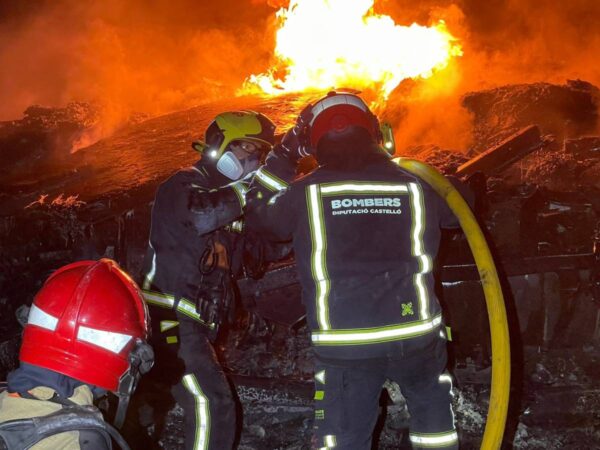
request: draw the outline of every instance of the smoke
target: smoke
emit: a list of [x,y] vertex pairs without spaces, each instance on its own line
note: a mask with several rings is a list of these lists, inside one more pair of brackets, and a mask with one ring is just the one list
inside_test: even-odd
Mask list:
[[540,82],[563,83],[568,79],[582,79],[600,86],[600,30],[597,25],[600,20],[600,2],[593,0],[575,0],[568,2],[557,2],[553,0],[491,0],[484,2],[477,0],[427,0],[417,3],[406,0],[384,0],[377,3],[377,12],[391,15],[398,24],[422,23],[428,24],[440,19],[445,20],[451,33],[460,40],[464,54],[447,69],[424,82],[415,82],[400,86],[393,94],[388,105],[387,115],[392,120],[401,151],[408,146],[434,143],[444,148],[467,150],[470,143],[469,114],[461,107],[460,99],[465,93],[510,84]]
[[[0,0],[0,120],[15,119],[32,103],[58,107],[75,100],[95,102],[103,106],[103,134],[118,125],[135,111],[153,115],[184,108],[215,99],[232,96],[250,74],[264,72],[272,61],[276,8],[287,6],[287,0],[221,0],[217,2],[201,2],[193,0],[93,0],[85,2],[74,0],[33,0],[14,2]],[[451,33],[459,39],[465,53],[445,70],[424,81],[405,82],[395,90],[383,115],[394,124],[401,150],[407,146],[434,143],[445,148],[466,149],[469,145],[469,115],[460,104],[460,97],[467,92],[513,83],[543,81],[563,83],[567,78],[579,78],[600,85],[600,30],[600,3],[596,0],[572,0],[565,2],[550,0],[425,0],[377,0],[376,12],[392,16],[396,23],[406,25],[415,22],[426,25],[444,18]]]
[[0,104],[0,120],[18,118],[29,104],[57,106],[76,100],[95,102],[103,106],[104,122],[109,126],[124,119],[133,112],[156,114],[183,108],[210,100],[232,95],[249,73],[261,71],[267,63],[273,46],[272,9],[266,2],[231,0],[212,2],[157,0],[150,2],[143,0],[120,1],[114,0],[82,2],[76,0],[4,2],[0,8],[0,72],[0,90],[3,100]]

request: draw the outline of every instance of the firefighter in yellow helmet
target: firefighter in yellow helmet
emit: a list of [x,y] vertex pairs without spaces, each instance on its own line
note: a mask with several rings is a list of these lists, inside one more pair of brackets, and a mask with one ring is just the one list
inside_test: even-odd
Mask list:
[[175,173],[158,188],[152,210],[150,238],[143,283],[143,292],[152,317],[153,343],[157,355],[155,368],[149,375],[173,385],[172,394],[185,412],[185,449],[232,449],[236,427],[236,413],[232,390],[215,354],[213,343],[220,327],[230,315],[234,296],[233,277],[240,271],[243,245],[243,224],[241,219],[248,184],[262,157],[273,147],[275,125],[264,115],[250,111],[220,113],[207,128],[204,141],[193,142],[192,147],[201,153],[201,159],[193,165]]

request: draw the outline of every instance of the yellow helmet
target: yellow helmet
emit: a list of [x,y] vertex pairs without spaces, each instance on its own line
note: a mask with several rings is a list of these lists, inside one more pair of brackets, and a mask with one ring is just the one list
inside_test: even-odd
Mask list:
[[229,178],[235,180],[246,174],[242,165],[232,152],[228,151],[229,146],[237,141],[245,141],[257,144],[260,148],[260,153],[265,153],[273,148],[275,125],[265,115],[252,111],[234,111],[222,113],[216,116],[206,130],[204,142],[196,141],[192,143],[192,147],[214,162],[218,171]]
[[266,150],[270,150],[274,144],[274,137],[275,125],[263,114],[251,111],[234,111],[218,114],[208,127],[205,133],[205,138],[204,142],[196,141],[192,145],[194,149],[203,153],[210,152],[210,156],[217,160],[223,155],[229,145],[234,141],[240,140],[254,142],[265,148]]

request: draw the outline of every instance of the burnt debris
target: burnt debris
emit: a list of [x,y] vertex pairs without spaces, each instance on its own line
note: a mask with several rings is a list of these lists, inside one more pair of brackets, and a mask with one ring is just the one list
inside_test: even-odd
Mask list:
[[[600,140],[598,133],[598,88],[581,81],[570,81],[561,86],[542,83],[504,87],[465,95],[464,104],[473,114],[474,146],[458,154],[432,146],[411,149],[417,158],[429,162],[447,174],[462,175],[477,193],[477,215],[489,238],[504,287],[513,341],[513,399],[506,439],[519,448],[574,448],[583,438],[590,447],[600,446],[596,425],[600,408],[598,360],[600,348],[600,261],[593,244],[600,233]],[[15,367],[20,334],[14,311],[21,305],[30,304],[41,283],[53,269],[73,260],[110,256],[138,278],[147,242],[151,203],[156,186],[174,171],[196,160],[189,146],[215,113],[227,109],[252,109],[269,114],[280,125],[289,125],[290,112],[307,99],[289,96],[270,100],[243,98],[213,103],[124,126],[111,136],[71,154],[72,144],[83,131],[93,128],[98,115],[90,105],[76,104],[63,109],[31,108],[23,120],[0,124],[0,294],[0,380]],[[294,265],[292,259],[273,265],[262,279],[243,278],[239,284],[241,294],[264,319],[261,323],[242,314],[219,346],[220,354],[232,374],[246,416],[239,448],[303,448],[310,433],[312,359]],[[440,291],[454,339],[452,362],[457,380],[455,404],[464,449],[477,447],[482,431],[489,392],[490,353],[485,302],[465,237],[454,233],[440,254]],[[379,448],[401,448],[407,411],[385,393],[381,400],[389,412],[380,426]],[[154,437],[164,448],[179,449],[181,410],[174,407],[169,414],[166,433]]]

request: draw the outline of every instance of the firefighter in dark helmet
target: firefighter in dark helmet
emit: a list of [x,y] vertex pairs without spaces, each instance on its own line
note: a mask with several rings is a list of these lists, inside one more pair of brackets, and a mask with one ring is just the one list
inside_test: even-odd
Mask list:
[[152,210],[149,245],[142,288],[152,316],[153,342],[157,356],[156,365],[150,375],[156,378],[171,379],[173,396],[185,411],[185,449],[231,449],[234,440],[236,427],[236,413],[232,390],[212,348],[220,326],[231,314],[234,297],[233,278],[240,270],[243,246],[241,217],[250,177],[259,166],[262,157],[273,146],[275,125],[264,115],[249,111],[219,113],[206,129],[204,142],[196,141],[191,145],[201,153],[201,159],[190,167],[178,171],[158,188]]
[[[314,448],[358,450],[371,448],[372,433],[377,417],[380,392],[386,379],[397,382],[406,399],[410,415],[410,440],[414,448],[456,449],[458,441],[450,399],[451,379],[447,372],[446,336],[441,308],[434,291],[433,263],[440,241],[440,228],[457,227],[458,222],[445,203],[424,181],[400,168],[382,148],[379,122],[362,100],[354,94],[333,92],[303,110],[296,125],[273,150],[255,177],[248,198],[246,217],[248,228],[267,233],[275,240],[292,239],[316,358],[315,387]],[[308,154],[314,154],[319,165],[313,172],[293,182],[297,160]]]

